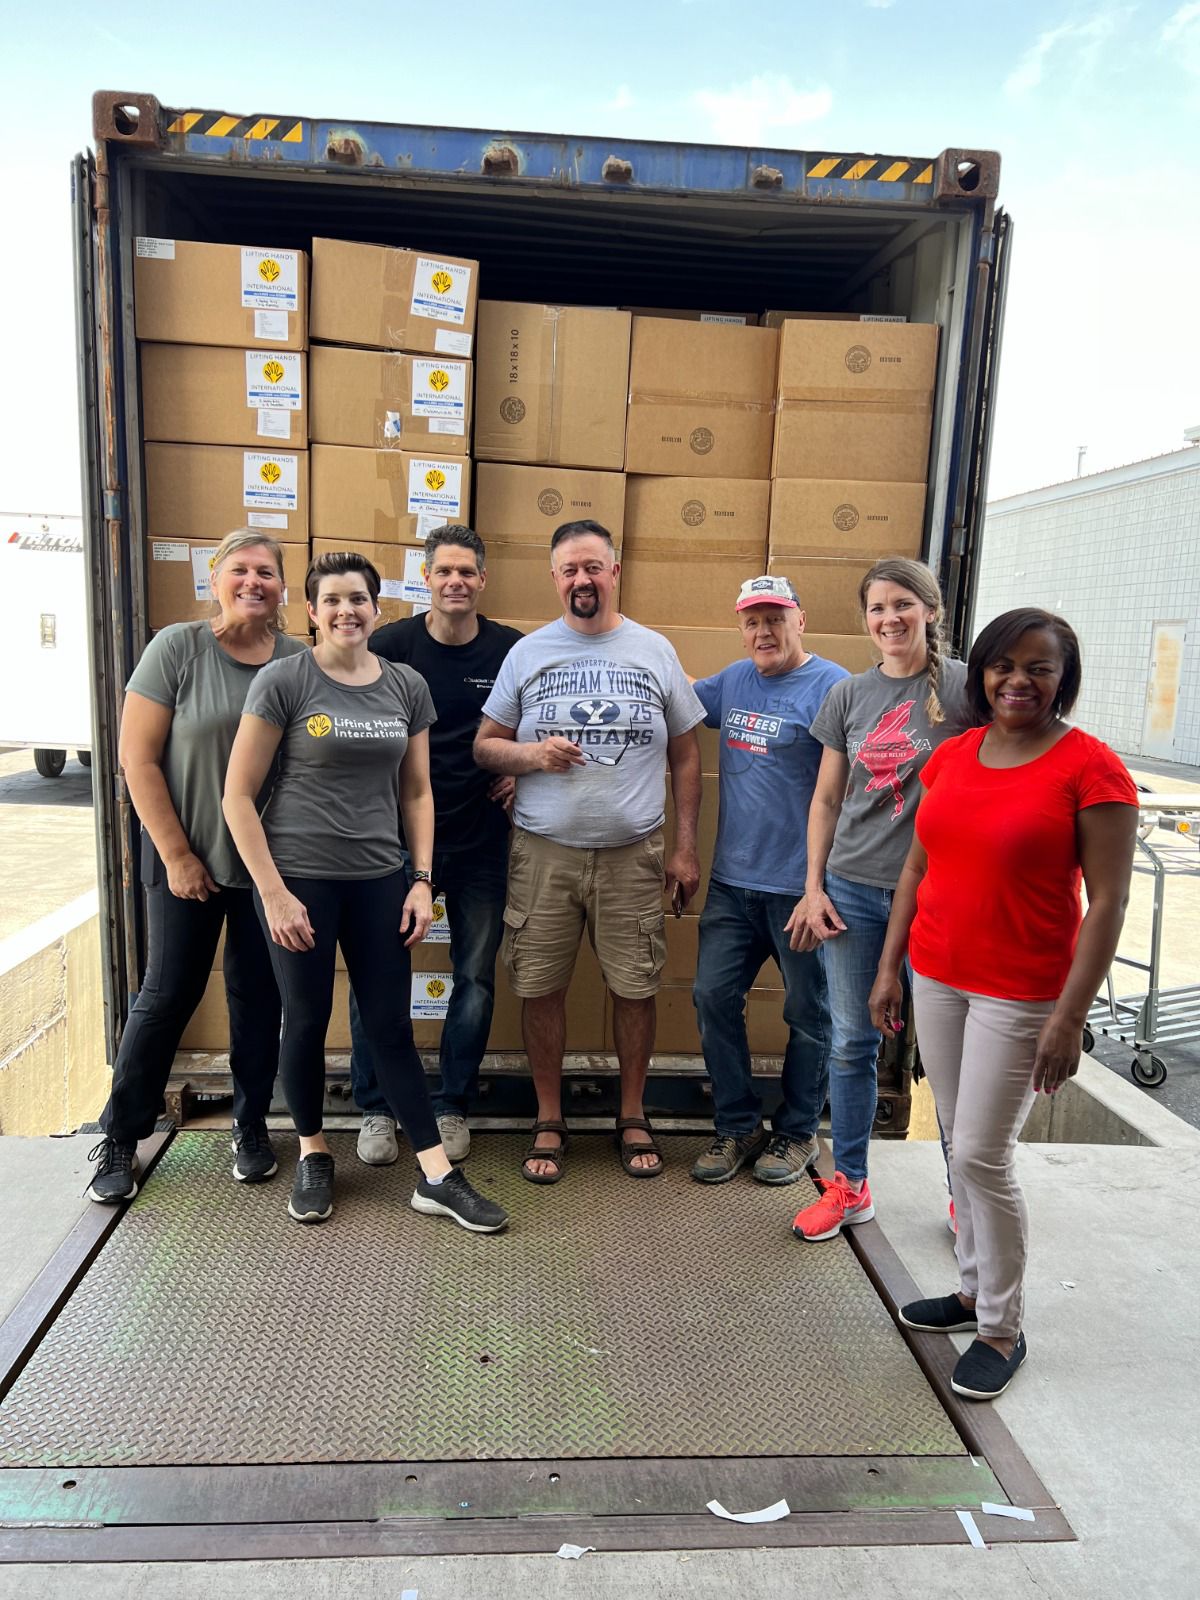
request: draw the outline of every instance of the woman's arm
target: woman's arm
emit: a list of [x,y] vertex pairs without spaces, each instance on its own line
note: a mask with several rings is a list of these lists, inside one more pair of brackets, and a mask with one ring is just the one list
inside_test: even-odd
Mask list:
[[918,889],[929,865],[925,849],[915,834],[894,893],[884,944],[868,1004],[873,1025],[882,1032],[898,1032],[902,1026],[903,993],[899,973],[907,951],[910,929],[916,913]]
[[[400,771],[400,804],[405,840],[414,869],[430,871],[433,857],[435,811],[429,772],[429,735],[426,729],[411,736]],[[402,934],[411,926],[411,932],[405,942],[407,948],[423,940],[432,922],[432,888],[428,882],[420,881],[412,884],[403,906],[400,930]]]
[[1039,1036],[1033,1076],[1034,1089],[1054,1093],[1077,1071],[1087,1015],[1116,953],[1128,900],[1138,816],[1137,806],[1121,803],[1104,803],[1085,808],[1077,814],[1076,826],[1079,857],[1087,892],[1088,908],[1082,923],[1072,964],[1062,991]]
[[119,759],[134,808],[165,866],[169,890],[177,897],[204,901],[219,889],[204,864],[193,852],[171,798],[162,769],[162,758],[173,721],[174,709],[134,692],[126,692],[119,736]]
[[811,950],[821,942],[844,931],[845,926],[824,889],[824,875],[845,793],[850,771],[849,761],[845,753],[826,746],[823,752],[808,816],[806,890],[785,927],[793,950]]
[[261,896],[272,940],[286,949],[298,952],[314,948],[314,933],[303,903],[287,889],[272,858],[256,804],[282,737],[282,729],[255,714],[242,714],[227,769],[223,803],[225,818],[239,854]]

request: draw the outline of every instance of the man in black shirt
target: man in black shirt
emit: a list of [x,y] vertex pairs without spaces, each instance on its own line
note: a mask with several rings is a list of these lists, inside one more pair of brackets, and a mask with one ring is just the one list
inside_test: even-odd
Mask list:
[[[484,543],[472,529],[451,523],[433,531],[424,544],[431,601],[429,612],[378,628],[370,639],[370,649],[386,659],[410,665],[428,682],[438,719],[430,728],[430,769],[435,808],[434,886],[445,895],[454,981],[440,1045],[441,1085],[433,1100],[443,1144],[452,1161],[465,1159],[471,1142],[465,1116],[493,1020],[495,964],[503,927],[510,827],[507,811],[515,781],[490,774],[476,766],[471,746],[500,665],[521,633],[477,614],[486,579]],[[351,995],[352,1085],[354,1100],[364,1115],[357,1153],[367,1164],[389,1164],[397,1159],[395,1124],[380,1090]]]

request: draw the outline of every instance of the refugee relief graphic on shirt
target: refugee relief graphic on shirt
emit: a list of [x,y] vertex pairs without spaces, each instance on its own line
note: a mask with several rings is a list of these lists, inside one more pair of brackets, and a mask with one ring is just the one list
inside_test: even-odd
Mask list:
[[915,759],[932,748],[930,740],[906,725],[915,701],[910,699],[885,712],[862,741],[850,744],[851,766],[860,765],[871,775],[864,793],[889,791],[894,801],[891,820],[899,819],[904,809],[902,782],[908,774]]
[[655,727],[663,724],[663,704],[660,690],[652,675],[643,669],[618,667],[603,657],[545,669],[532,684],[531,695],[534,708],[534,735],[539,741],[558,735],[577,745],[586,759],[605,766],[615,766],[629,750],[653,746]]

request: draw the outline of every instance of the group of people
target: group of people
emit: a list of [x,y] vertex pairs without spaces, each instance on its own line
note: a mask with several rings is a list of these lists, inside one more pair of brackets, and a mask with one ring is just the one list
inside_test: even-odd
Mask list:
[[[901,1309],[910,1328],[978,1333],[955,1370],[955,1389],[980,1400],[1002,1392],[1024,1358],[1022,1288],[1028,1227],[1013,1152],[1036,1091],[1054,1092],[1077,1069],[1085,1015],[1116,949],[1128,887],[1137,812],[1135,787],[1111,750],[1066,721],[1081,685],[1078,640],[1063,619],[1032,609],[1010,612],[984,628],[964,665],[946,653],[937,580],[919,561],[884,558],[863,577],[858,600],[879,664],[855,675],[805,649],[803,599],[784,576],[752,578],[730,600],[746,653],[717,675],[690,681],[667,640],[616,610],[620,562],[605,528],[580,520],[555,531],[549,560],[563,615],[526,637],[481,615],[487,552],[473,529],[448,524],[426,541],[429,612],[378,628],[379,574],[355,551],[315,557],[305,581],[313,649],[281,634],[282,556],[275,542],[251,530],[228,535],[213,560],[214,618],[169,627],[152,640],[128,684],[119,752],[142,828],[149,939],[146,976],[122,1039],[89,1195],[110,1204],[137,1193],[137,1142],[152,1130],[180,1037],[202,994],[223,926],[234,1088],[234,1177],[258,1183],[278,1170],[265,1121],[277,1070],[301,1146],[288,1211],[301,1223],[332,1215],[335,1165],[322,1129],[324,1050],[339,945],[351,983],[352,1091],[363,1116],[357,1155],[371,1165],[396,1161],[398,1125],[418,1158],[412,1208],[487,1233],[506,1226],[506,1213],[467,1179],[468,1114],[491,1024],[498,952],[518,997],[538,1112],[520,1172],[538,1186],[564,1178],[570,1137],[561,1106],[566,994],[585,927],[611,994],[620,1086],[616,1157],[632,1179],[657,1178],[666,1160],[643,1107],[666,939],[664,899],[679,916],[699,889],[700,724],[719,730],[719,822],[700,928],[694,999],[714,1107],[714,1139],[691,1168],[697,1182],[796,1183],[817,1161],[819,1120],[828,1099],[835,1176],[793,1220],[796,1237],[816,1243],[875,1216],[867,1166],[881,1034],[904,1026],[908,988],[946,1147],[960,1276],[956,1293]],[[435,892],[445,892],[454,980],[440,1047],[440,1085],[431,1100],[409,1020],[410,950],[429,930]],[[745,998],[765,959],[779,966],[788,1039],[769,1132],[750,1067]],[[663,836],[666,774],[672,785],[674,837]]]

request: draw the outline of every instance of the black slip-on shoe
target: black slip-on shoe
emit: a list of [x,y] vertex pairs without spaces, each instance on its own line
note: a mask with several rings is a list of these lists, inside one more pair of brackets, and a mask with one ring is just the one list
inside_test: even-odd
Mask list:
[[948,1333],[962,1331],[975,1331],[978,1327],[976,1312],[964,1307],[956,1294],[941,1297],[924,1299],[911,1302],[901,1307],[899,1313],[900,1322],[912,1330]]
[[1027,1348],[1023,1332],[1017,1338],[1012,1355],[1006,1359],[995,1348],[976,1339],[956,1364],[951,1381],[954,1392],[964,1397],[980,1401],[992,1400],[1004,1392],[1026,1358]]

